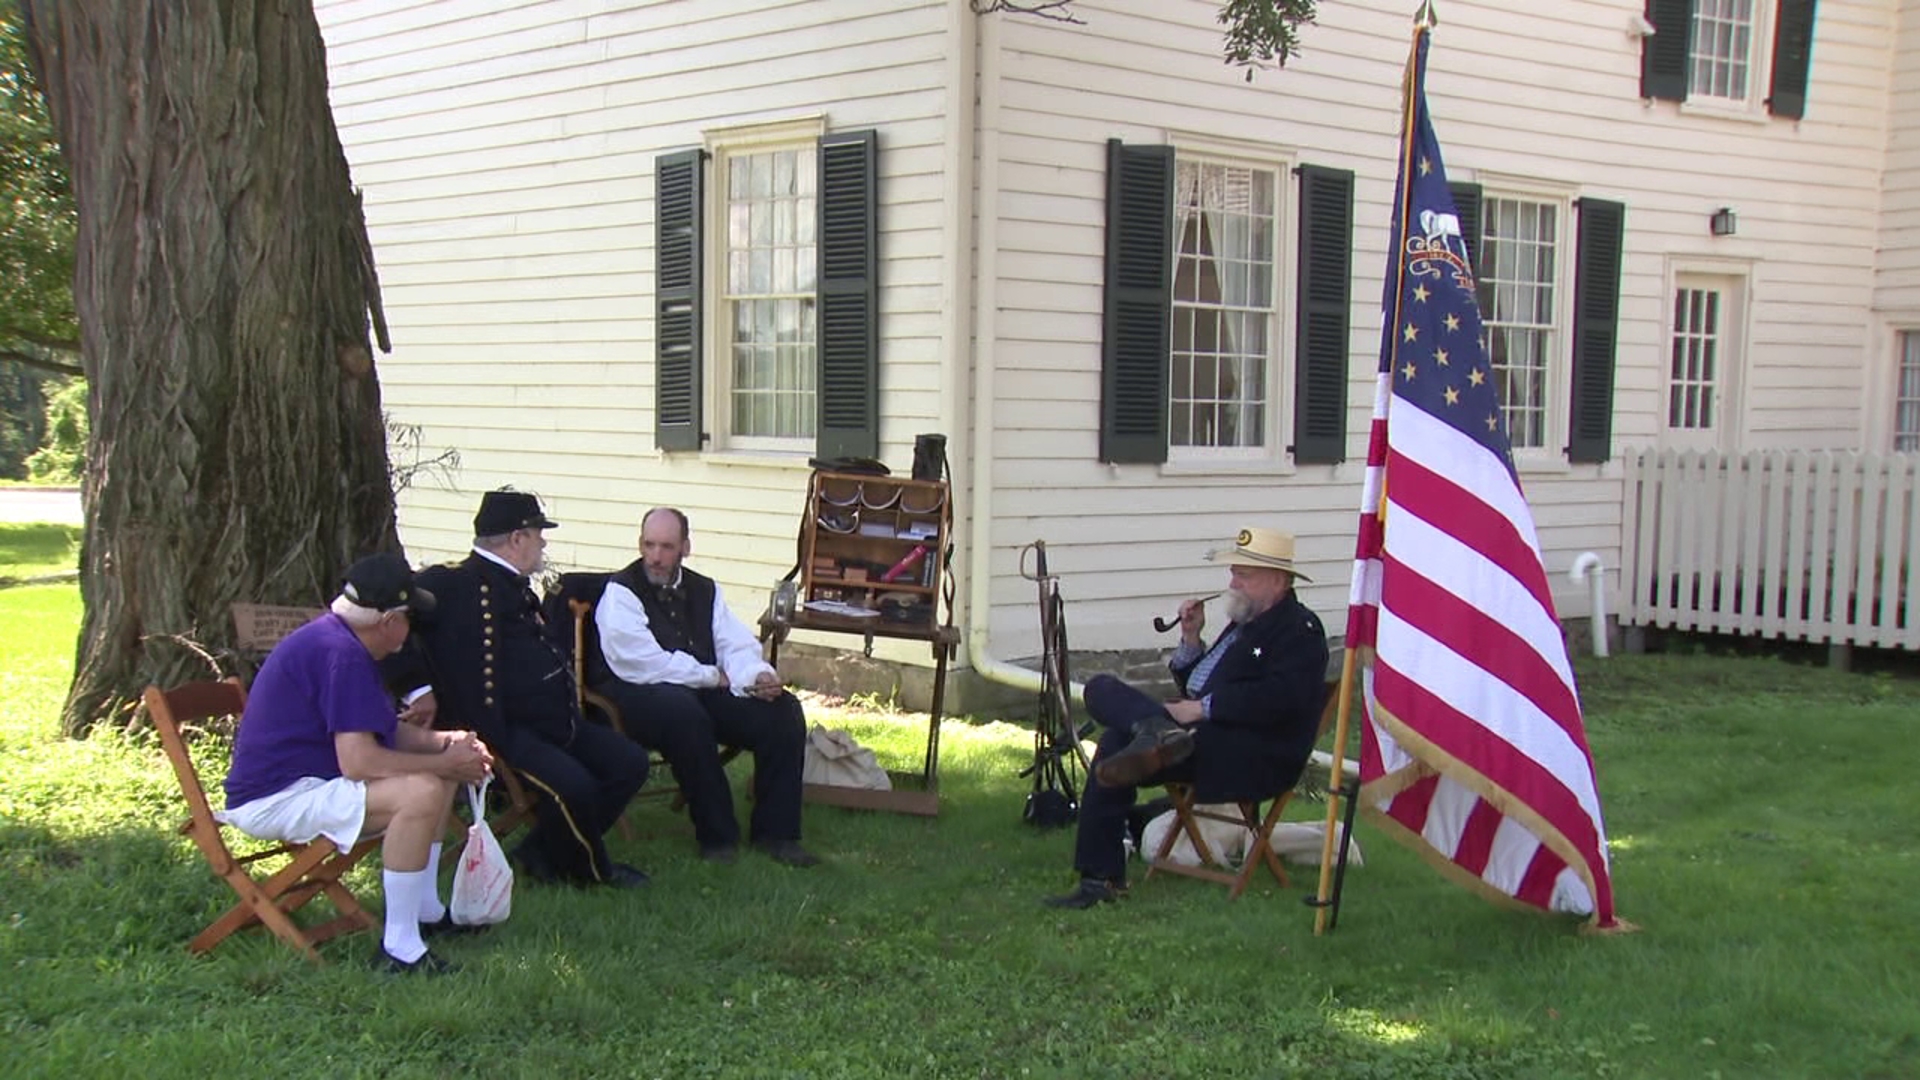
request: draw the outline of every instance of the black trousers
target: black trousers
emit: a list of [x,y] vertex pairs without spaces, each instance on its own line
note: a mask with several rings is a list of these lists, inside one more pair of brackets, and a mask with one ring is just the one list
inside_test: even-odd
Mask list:
[[704,849],[739,845],[740,833],[731,792],[718,752],[722,743],[754,755],[754,784],[749,839],[757,843],[799,839],[806,724],[801,702],[788,692],[771,701],[734,695],[730,690],[696,689],[670,684],[638,685],[615,679],[594,687],[618,706],[626,735],[664,756],[686,800],[697,843]]
[[[1127,834],[1129,813],[1137,799],[1136,786],[1107,787],[1090,770],[1083,792],[1076,825],[1075,866],[1081,877],[1123,884],[1127,878],[1124,839]],[[1104,727],[1093,761],[1096,770],[1100,763],[1132,742],[1138,724],[1151,715],[1171,720],[1160,701],[1110,675],[1098,675],[1087,682],[1083,696],[1088,713]],[[1140,786],[1156,786],[1171,781],[1187,781],[1193,778],[1195,763],[1203,748],[1198,730],[1194,756],[1149,778]]]
[[509,726],[505,745],[495,748],[503,760],[540,796],[536,823],[526,841],[558,874],[584,881],[605,881],[612,865],[604,841],[604,833],[615,823],[648,776],[647,752],[604,725],[580,720],[567,737],[557,739],[526,726]]

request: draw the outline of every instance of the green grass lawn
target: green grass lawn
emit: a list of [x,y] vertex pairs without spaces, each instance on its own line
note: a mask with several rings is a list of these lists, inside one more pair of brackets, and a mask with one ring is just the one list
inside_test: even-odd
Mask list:
[[0,523],[0,581],[12,581],[77,569],[83,528],[77,525]]
[[[1367,866],[1352,873],[1339,932],[1316,940],[1300,892],[1258,886],[1232,904],[1217,887],[1182,879],[1137,883],[1129,900],[1086,913],[1055,913],[1035,901],[1070,884],[1068,835],[1036,833],[1019,821],[1028,735],[1004,722],[951,722],[944,733],[943,812],[934,820],[808,807],[808,842],[829,865],[793,872],[751,855],[730,868],[698,862],[684,820],[653,799],[633,810],[634,839],[615,839],[615,854],[654,873],[652,889],[619,895],[520,886],[510,923],[479,939],[441,947],[467,970],[439,981],[392,980],[370,972],[371,936],[330,943],[318,968],[258,931],[232,939],[209,957],[189,957],[183,945],[229,898],[173,827],[181,813],[170,771],[150,741],[108,733],[75,743],[53,734],[79,608],[75,589],[60,585],[0,591],[0,1015],[7,1076],[539,1076],[1665,1078],[1920,1076],[1919,829],[1912,807],[1920,684],[1747,658],[1627,657],[1583,665],[1584,699],[1612,835],[1620,912],[1644,930],[1612,939],[1577,936],[1571,923],[1496,909],[1444,881],[1415,856],[1363,827]],[[866,713],[835,718],[900,765],[921,736],[912,718]],[[221,775],[219,748],[201,747],[211,779]]]

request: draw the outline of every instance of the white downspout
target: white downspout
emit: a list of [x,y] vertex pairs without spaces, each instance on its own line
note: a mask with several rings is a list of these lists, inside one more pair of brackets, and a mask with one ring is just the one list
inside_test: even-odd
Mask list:
[[[966,79],[961,89],[968,92],[978,77],[977,171],[962,175],[977,182],[973,238],[974,260],[971,275],[954,273],[948,287],[970,276],[976,284],[973,296],[971,430],[969,452],[970,486],[966,663],[982,678],[1035,693],[1041,689],[1041,674],[1001,660],[988,651],[990,634],[995,370],[997,364],[999,137],[1001,83],[999,17],[974,15],[966,0],[949,0],[950,16],[968,24],[955,35],[964,43],[970,36],[977,44],[979,63],[963,76],[949,67],[950,79]],[[953,338],[962,346],[966,345],[964,305],[956,305],[951,323]],[[948,253],[953,266],[965,266],[966,244]],[[966,149],[974,140],[955,140],[949,143]],[[963,346],[956,355],[969,354]]]
[[1598,553],[1587,551],[1577,556],[1569,570],[1569,578],[1577,584],[1585,577],[1589,583],[1591,600],[1591,632],[1594,656],[1604,658],[1609,655],[1609,648],[1605,608],[1605,568]]

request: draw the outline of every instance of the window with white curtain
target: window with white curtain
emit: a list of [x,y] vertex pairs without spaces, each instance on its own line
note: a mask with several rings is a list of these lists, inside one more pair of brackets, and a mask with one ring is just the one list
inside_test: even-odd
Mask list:
[[780,449],[812,442],[816,426],[816,184],[818,168],[815,145],[809,142],[773,148],[721,149],[720,164],[725,183],[723,311],[727,361],[712,372],[729,405],[723,421],[733,447]]
[[1518,450],[1548,446],[1550,388],[1555,384],[1551,365],[1563,352],[1559,296],[1561,203],[1531,199],[1488,195],[1482,204],[1482,243],[1478,297],[1489,361],[1500,394],[1512,447]]
[[1169,444],[1199,457],[1220,449],[1266,447],[1268,440],[1269,408],[1273,395],[1279,288],[1276,255],[1279,233],[1276,169],[1178,156],[1175,169],[1174,228],[1177,252],[1173,273],[1169,406]]

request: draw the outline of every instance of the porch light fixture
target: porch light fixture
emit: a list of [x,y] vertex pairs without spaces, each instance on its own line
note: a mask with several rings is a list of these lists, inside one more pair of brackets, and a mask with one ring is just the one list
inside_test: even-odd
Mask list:
[[1719,237],[1735,235],[1737,230],[1737,219],[1735,211],[1729,207],[1721,207],[1712,214],[1710,220],[1710,231],[1713,236]]

